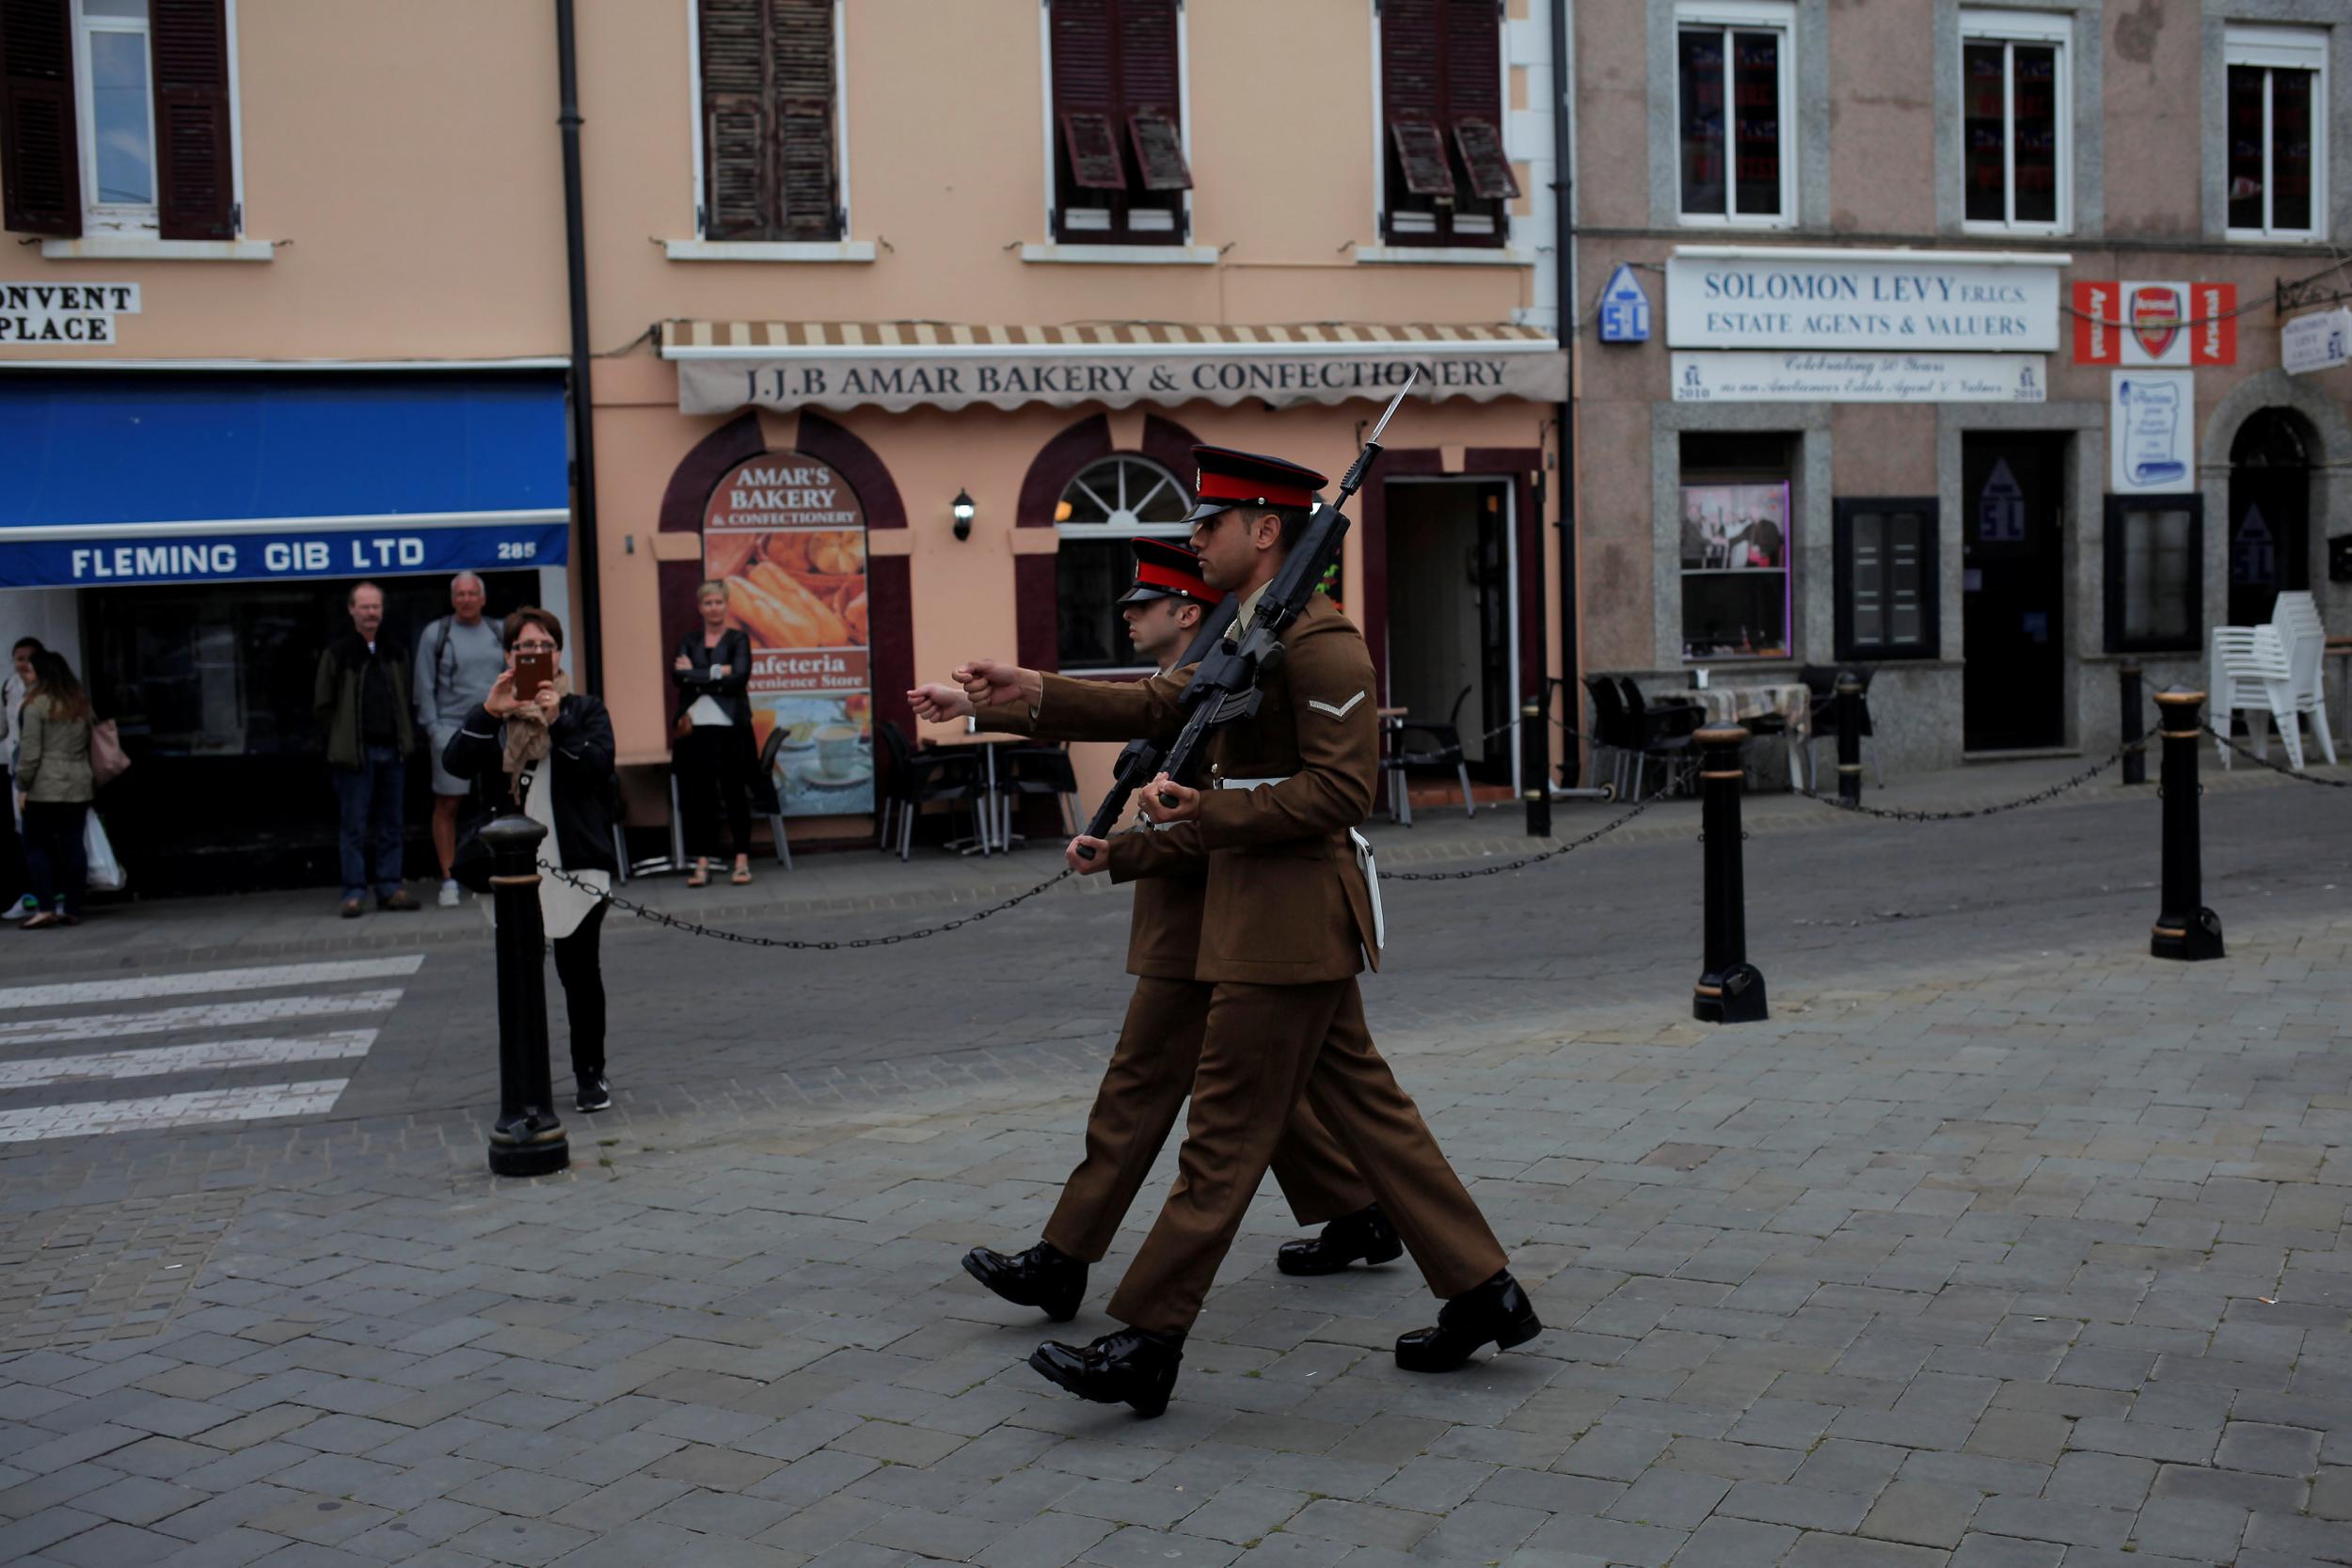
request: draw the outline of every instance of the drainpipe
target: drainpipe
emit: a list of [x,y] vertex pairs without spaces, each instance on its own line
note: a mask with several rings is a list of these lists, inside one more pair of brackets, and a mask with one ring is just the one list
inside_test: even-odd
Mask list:
[[584,692],[600,695],[602,675],[596,475],[593,431],[593,404],[586,272],[574,0],[556,0],[559,59],[560,125],[563,150],[570,349],[570,406],[575,534],[581,600],[578,672]]
[[[1560,468],[1558,538],[1561,632],[1559,667],[1564,686],[1564,711],[1571,728],[1580,727],[1582,711],[1580,678],[1576,509],[1577,492],[1577,444],[1574,403],[1579,328],[1572,202],[1574,155],[1569,40],[1574,0],[1553,0],[1550,34],[1554,155],[1555,279],[1559,335],[1568,366],[1568,395],[1556,408]],[[1574,788],[1580,784],[1580,756],[1575,736],[1565,746],[1562,783]]]

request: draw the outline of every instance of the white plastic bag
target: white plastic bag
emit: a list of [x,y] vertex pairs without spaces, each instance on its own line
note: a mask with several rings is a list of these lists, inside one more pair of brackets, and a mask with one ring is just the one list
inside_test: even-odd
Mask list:
[[127,876],[117,857],[97,812],[93,809],[86,814],[85,845],[87,866],[87,886],[92,891],[114,893],[121,892],[127,884]]

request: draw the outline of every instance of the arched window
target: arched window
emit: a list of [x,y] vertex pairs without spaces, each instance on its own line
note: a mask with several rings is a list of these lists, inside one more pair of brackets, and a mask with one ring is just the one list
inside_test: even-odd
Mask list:
[[1059,543],[1057,560],[1058,668],[1065,673],[1145,669],[1134,654],[1115,603],[1132,582],[1134,559],[1127,541],[1141,535],[1184,539],[1193,499],[1182,482],[1162,466],[1138,455],[1121,453],[1102,458],[1082,470],[1065,490],[1055,513]]

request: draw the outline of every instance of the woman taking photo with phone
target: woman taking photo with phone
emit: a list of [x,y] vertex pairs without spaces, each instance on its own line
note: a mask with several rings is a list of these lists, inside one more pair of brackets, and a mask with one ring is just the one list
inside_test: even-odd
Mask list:
[[[723,583],[707,580],[698,589],[697,607],[702,625],[680,641],[672,663],[672,679],[682,696],[674,746],[688,851],[695,858],[689,887],[707,886],[710,860],[724,851],[733,853],[732,881],[739,886],[753,881],[749,862],[751,809],[760,791],[748,692],[752,649],[747,632],[727,624],[728,599]],[[728,830],[724,847],[719,839],[722,816]]]
[[565,873],[562,878],[542,874],[538,886],[539,908],[568,1011],[578,1111],[598,1112],[612,1105],[605,1058],[606,1000],[600,972],[599,936],[615,863],[612,831],[617,789],[613,731],[602,700],[570,692],[568,677],[554,667],[564,639],[558,619],[544,610],[526,607],[507,616],[502,628],[508,667],[444,750],[443,768],[457,778],[472,781],[477,801],[503,810],[517,809],[550,830],[537,851],[542,862]]
[[21,927],[27,930],[78,925],[87,879],[85,844],[86,817],[96,789],[90,760],[91,706],[81,685],[61,655],[42,648],[30,656],[31,689],[18,714],[17,798],[24,822],[28,876],[36,907]]

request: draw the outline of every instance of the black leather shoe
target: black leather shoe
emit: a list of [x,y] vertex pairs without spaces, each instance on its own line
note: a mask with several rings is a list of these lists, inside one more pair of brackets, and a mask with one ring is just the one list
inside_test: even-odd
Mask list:
[[1054,1341],[1043,1343],[1028,1357],[1028,1364],[1054,1384],[1086,1400],[1105,1403],[1129,1403],[1140,1416],[1157,1417],[1166,1410],[1182,1359],[1184,1336],[1128,1328],[1097,1339],[1083,1349]]
[[1400,1336],[1395,1347],[1396,1364],[1405,1370],[1430,1372],[1451,1370],[1465,1365],[1480,1347],[1491,1341],[1501,1351],[1533,1340],[1543,1328],[1525,1292],[1506,1270],[1471,1291],[1454,1297],[1441,1307],[1437,1325]]
[[1086,1292],[1088,1263],[1061,1252],[1048,1242],[1043,1241],[1018,1254],[1005,1255],[984,1247],[974,1248],[961,1260],[967,1274],[1002,1299],[1014,1304],[1040,1307],[1052,1322],[1066,1323],[1074,1317]]
[[1369,1264],[1381,1264],[1397,1259],[1404,1251],[1399,1238],[1375,1203],[1360,1211],[1327,1221],[1318,1239],[1285,1242],[1278,1250],[1278,1270],[1289,1275],[1323,1275],[1342,1272],[1359,1259]]

